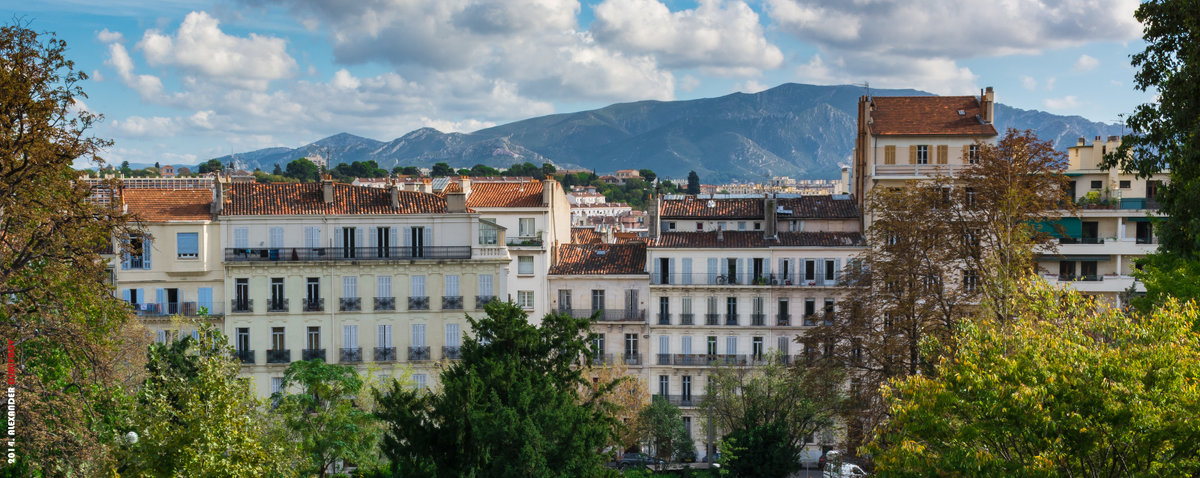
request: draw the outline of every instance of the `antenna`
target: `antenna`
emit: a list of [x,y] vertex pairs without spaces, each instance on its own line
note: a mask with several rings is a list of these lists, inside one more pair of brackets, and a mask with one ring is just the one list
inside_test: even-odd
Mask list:
[[856,83],[852,84],[852,86],[856,86],[863,87],[866,89],[866,95],[869,99],[871,96],[869,82],[870,81],[865,81],[861,83]]

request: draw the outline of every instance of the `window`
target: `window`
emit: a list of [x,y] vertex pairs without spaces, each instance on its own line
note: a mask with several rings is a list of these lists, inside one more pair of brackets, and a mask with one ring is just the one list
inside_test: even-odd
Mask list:
[[358,229],[354,227],[345,227],[341,229],[341,235],[343,250],[342,258],[353,258],[357,257],[357,249],[358,243],[357,239],[358,235]]
[[675,230],[676,228],[676,224],[674,221],[670,221],[665,223],[665,229],[668,230]]
[[1122,189],[1130,189],[1131,187],[1131,181],[1129,180],[1123,180],[1119,181],[1119,188]]
[[319,326],[311,326],[307,328],[306,339],[307,349],[312,350],[316,350],[321,348],[321,335]]
[[604,309],[606,304],[605,295],[605,291],[600,289],[596,289],[591,291],[591,309],[593,312],[595,311]]
[[244,227],[238,227],[234,229],[234,248],[249,248],[248,228]]
[[377,290],[377,297],[384,298],[388,298],[392,297],[392,276],[376,276]]
[[285,327],[273,327],[271,330],[271,338],[272,350],[283,350],[286,348],[285,337]]
[[563,311],[569,311],[572,309],[571,296],[571,290],[567,289],[559,289],[558,292],[558,310]]
[[519,290],[517,296],[517,305],[523,309],[534,309],[534,291],[530,290]]
[[198,233],[177,233],[177,257],[181,259],[191,259],[198,258],[199,249],[198,238]]
[[478,294],[482,296],[489,297],[493,296],[493,276],[489,274],[487,275],[480,275],[478,278]]
[[283,377],[271,377],[271,393],[273,394],[278,393],[282,391]]
[[357,276],[343,276],[342,298],[358,298],[357,287]]
[[634,333],[635,334],[625,334],[625,344],[624,353],[625,357],[637,357],[639,353],[638,340],[638,334]]
[[414,374],[413,377],[414,387],[419,390],[425,389],[427,385],[427,378],[426,374],[421,373],[419,374]]
[[271,278],[270,301],[270,309],[274,311],[280,311],[285,309],[284,300],[285,300],[284,285],[284,278]]
[[236,329],[235,340],[235,350],[240,353],[243,353],[249,350],[250,343],[249,336],[249,328],[243,327]]
[[426,346],[426,324],[411,324],[411,346],[415,348],[422,348]]
[[726,355],[737,355],[738,336],[727,336],[726,345]]
[[391,244],[391,228],[387,227],[377,227],[375,229],[376,257],[391,257],[391,252],[390,248]]
[[415,275],[411,277],[410,284],[410,297],[426,297],[425,279],[425,275]]
[[1102,181],[1098,180],[1094,180],[1090,182],[1090,188],[1093,189],[1100,189],[1104,186],[1102,186]]
[[1098,261],[1080,261],[1080,274],[1084,280],[1094,280],[1098,277]]
[[754,360],[762,360],[764,352],[764,343],[762,337],[752,337],[752,347],[751,351]]
[[235,300],[234,308],[238,311],[248,311],[250,307],[249,296],[248,278],[236,278],[234,294]]
[[815,260],[805,260],[804,281],[815,281],[816,275],[815,269],[816,265]]
[[968,164],[977,164],[979,160],[980,145],[974,144],[968,146]]
[[737,325],[738,318],[737,301],[737,297],[727,297],[727,312],[726,310],[727,318],[727,325]]
[[319,307],[320,297],[320,277],[309,277],[306,281],[306,298],[309,309]]
[[392,325],[379,325],[377,329],[377,343],[379,348],[392,348]]
[[663,397],[669,396],[669,376],[665,375],[659,375],[659,390],[658,394]]
[[122,265],[122,269],[126,270],[131,269],[150,269],[151,258],[150,254],[151,248],[151,239],[147,236],[133,236],[128,239],[129,251],[124,252],[124,257]]
[[696,225],[696,230],[699,231],[703,231],[704,229],[704,223],[702,222],[697,222]]
[[836,272],[835,261],[830,259],[826,259],[824,266],[824,281],[829,282],[834,281]]
[[479,245],[494,245],[498,243],[499,229],[492,224],[484,222],[480,222],[479,241]]
[[596,354],[600,355],[604,354],[605,350],[605,334],[601,333],[596,336],[593,342],[593,346]]
[[924,165],[925,164],[929,164],[929,145],[916,145],[916,164]]
[[681,399],[685,401],[690,401],[692,394],[692,376],[683,376],[681,379]]
[[884,146],[884,165],[892,165],[896,164],[896,146],[892,145]]
[[[686,435],[690,440],[692,437],[692,417],[682,417],[683,422]],[[690,392],[684,400],[690,401]],[[684,378],[690,378],[689,376]]]
[[978,273],[973,270],[963,271],[963,280],[964,290],[967,292],[975,292],[978,286]]
[[761,230],[761,222],[755,222],[754,225],[754,230]]
[[717,336],[708,336],[706,344],[706,351],[708,355],[717,355]]
[[532,237],[536,235],[535,222],[535,218],[519,218],[518,236],[523,237]]
[[534,260],[533,256],[518,256],[518,274],[527,275],[534,274]]
[[810,326],[815,325],[815,298],[806,298],[804,302],[804,325]]
[[460,347],[462,337],[460,324],[445,324],[445,345],[448,347]]
[[745,221],[742,221],[738,222],[738,229],[739,231],[743,231],[746,230],[746,223]]
[[269,230],[269,235],[270,247],[277,249],[283,247],[284,239],[284,227],[271,227]]
[[426,244],[427,230],[425,227],[416,226],[409,228],[409,252],[411,257],[424,257],[426,250],[425,248],[431,244]]
[[967,187],[969,188],[965,188],[965,203],[967,207],[975,207],[976,192],[973,188]]
[[344,349],[358,349],[358,333],[357,335],[358,325],[343,325],[343,339],[342,344]]

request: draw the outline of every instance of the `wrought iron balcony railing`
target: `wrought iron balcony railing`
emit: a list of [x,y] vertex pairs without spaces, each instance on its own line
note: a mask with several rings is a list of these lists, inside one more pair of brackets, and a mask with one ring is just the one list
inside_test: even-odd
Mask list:
[[379,311],[394,311],[396,306],[395,305],[395,297],[374,297],[374,310]]
[[428,296],[415,296],[408,298],[408,310],[429,310],[429,300]]
[[357,297],[343,297],[339,299],[339,311],[361,311],[361,298]]

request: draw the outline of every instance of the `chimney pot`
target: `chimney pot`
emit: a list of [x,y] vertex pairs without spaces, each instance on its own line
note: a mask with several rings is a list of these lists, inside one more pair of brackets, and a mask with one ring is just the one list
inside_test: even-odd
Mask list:
[[326,204],[332,204],[334,201],[334,190],[333,181],[330,176],[326,175],[321,181],[322,190],[323,194],[323,199]]

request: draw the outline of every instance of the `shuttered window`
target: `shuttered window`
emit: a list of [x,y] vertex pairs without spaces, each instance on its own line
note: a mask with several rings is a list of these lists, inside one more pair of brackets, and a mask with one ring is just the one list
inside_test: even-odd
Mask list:
[[896,160],[896,145],[889,145],[884,147],[884,165],[894,165]]

